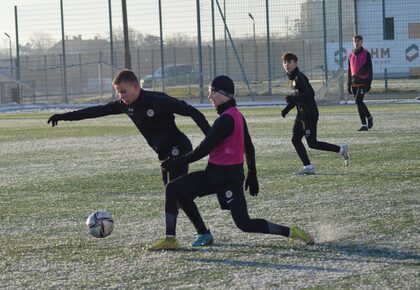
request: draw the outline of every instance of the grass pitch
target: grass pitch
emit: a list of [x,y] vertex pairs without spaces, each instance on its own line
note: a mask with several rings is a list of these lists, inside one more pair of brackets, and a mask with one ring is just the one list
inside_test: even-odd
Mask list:
[[[174,288],[188,289],[207,288],[314,288],[318,289],[357,288],[417,288],[420,283],[420,254],[419,215],[420,181],[420,104],[369,106],[375,118],[374,129],[368,132],[355,132],[359,125],[356,108],[352,106],[322,107],[318,130],[319,140],[350,145],[351,162],[344,168],[342,159],[338,154],[308,149],[309,155],[318,175],[301,177],[292,174],[302,166],[290,141],[294,117],[293,113],[285,119],[280,118],[280,108],[264,108],[240,109],[246,117],[256,150],[261,194],[254,198],[246,193],[251,217],[260,217],[286,225],[298,225],[312,233],[318,242],[316,246],[308,246],[276,236],[243,233],[235,227],[228,212],[220,210],[215,196],[198,199],[197,203],[205,220],[215,236],[215,246],[192,250],[188,245],[195,239],[193,227],[182,212],[179,217],[178,238],[185,248],[177,252],[148,252],[147,247],[164,234],[163,206],[164,198],[157,158],[126,116],[113,116],[76,122],[59,122],[58,127],[52,128],[45,123],[51,113],[0,114],[0,284],[0,288],[120,288],[124,289],[145,288],[151,289]],[[90,213],[99,209],[111,212],[116,222],[113,234],[105,239],[94,239],[89,235],[84,223]],[[178,125],[191,139],[195,147],[203,137],[191,119],[177,116]],[[205,159],[190,166],[191,171],[205,168]],[[211,123],[216,115],[212,109],[203,109]]]

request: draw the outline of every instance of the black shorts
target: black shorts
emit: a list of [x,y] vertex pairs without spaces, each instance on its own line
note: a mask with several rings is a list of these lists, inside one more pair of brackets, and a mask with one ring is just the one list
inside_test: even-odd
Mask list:
[[296,119],[294,124],[293,133],[302,136],[306,136],[304,137],[309,138],[311,137],[316,139],[317,133],[317,119]]
[[206,173],[206,171],[196,171],[183,176],[174,182],[182,182],[187,192],[192,195],[192,198],[201,197],[209,195],[216,194],[220,205],[221,209],[226,210],[230,210],[233,205],[237,206],[246,205],[243,188],[243,179],[238,179],[226,180],[222,183],[213,183],[212,181]]

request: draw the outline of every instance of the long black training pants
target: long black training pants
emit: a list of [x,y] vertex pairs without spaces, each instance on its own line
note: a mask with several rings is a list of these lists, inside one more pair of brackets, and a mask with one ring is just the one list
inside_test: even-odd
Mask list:
[[183,176],[169,183],[166,188],[165,215],[166,213],[166,235],[175,235],[176,229],[176,217],[178,213],[177,202],[193,224],[198,234],[208,233],[208,231],[194,201],[195,198],[213,194],[217,194],[220,204],[229,209],[236,226],[242,231],[247,232],[274,234],[289,236],[290,228],[274,224],[263,219],[251,219],[249,215],[243,189],[243,180],[231,180],[222,185],[210,183],[205,171],[197,171]]
[[[177,141],[172,143],[174,144],[160,157],[161,161],[162,161],[169,157],[175,157],[183,155],[191,151],[192,149],[192,145],[188,138],[184,135],[180,135]],[[185,165],[170,172],[165,169],[161,168],[161,172],[163,184],[166,186],[168,182],[169,182],[179,177],[188,173],[188,164]]]
[[308,120],[304,120],[297,118],[294,125],[293,129],[292,144],[294,145],[295,149],[303,164],[304,165],[309,165],[310,161],[306,151],[305,147],[302,142],[303,135],[306,138],[308,146],[313,149],[326,151],[339,152],[340,150],[340,146],[333,144],[317,140],[317,123],[318,119]]
[[357,106],[359,115],[362,125],[366,126],[367,122],[367,119],[371,117],[371,115],[366,105],[363,100],[364,100],[364,96],[366,92],[366,88],[364,87],[352,87],[352,91],[354,95],[355,99],[355,102]]

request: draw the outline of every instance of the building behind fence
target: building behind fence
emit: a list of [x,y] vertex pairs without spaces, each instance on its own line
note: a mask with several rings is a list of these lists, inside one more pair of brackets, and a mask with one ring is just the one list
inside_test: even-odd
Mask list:
[[[317,93],[318,100],[338,102],[346,99],[345,91],[347,63],[347,57],[352,48],[352,35],[358,33],[364,36],[364,46],[371,52],[374,71],[374,80],[371,94],[366,98],[412,98],[420,95],[420,2],[416,0],[377,1],[363,0],[348,1],[334,0],[282,1],[258,1],[248,0],[236,1],[212,0],[208,1],[188,0],[173,2],[165,1],[160,8],[153,0],[128,2],[129,49],[131,60],[131,68],[139,77],[145,89],[163,90],[174,96],[187,99],[192,102],[205,102],[207,84],[217,74],[227,74],[236,81],[238,98],[249,101],[282,101],[288,89],[288,81],[283,71],[280,55],[287,51],[295,52],[299,58],[299,66],[309,77]],[[10,32],[6,33],[9,39],[20,40],[8,48],[0,51],[0,105],[13,104],[36,104],[104,102],[113,98],[111,82],[116,72],[126,67],[122,19],[121,2],[108,0],[85,1],[67,3],[61,1],[55,6],[29,5],[15,8],[15,36]]]

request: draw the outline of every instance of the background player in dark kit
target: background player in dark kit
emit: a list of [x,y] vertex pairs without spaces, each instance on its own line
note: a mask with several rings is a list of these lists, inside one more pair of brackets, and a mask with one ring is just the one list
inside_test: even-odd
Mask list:
[[349,165],[348,144],[341,146],[317,140],[317,124],[319,116],[318,108],[314,97],[315,93],[306,76],[298,69],[298,59],[296,55],[292,53],[286,53],[282,55],[283,66],[291,83],[291,94],[286,96],[287,105],[281,112],[282,117],[285,118],[289,111],[296,106],[297,114],[293,129],[292,143],[304,166],[302,170],[296,173],[297,175],[311,174],[315,174],[315,169],[310,161],[301,139],[305,136],[308,146],[313,149],[335,152],[339,153],[344,159],[345,165]]
[[302,230],[296,227],[291,228],[270,222],[263,219],[251,219],[249,215],[243,187],[244,179],[244,170],[243,166],[245,153],[248,172],[245,182],[245,189],[249,189],[250,195],[258,195],[259,187],[256,168],[254,147],[244,118],[237,108],[234,96],[234,83],[229,77],[222,75],[212,80],[208,96],[220,116],[216,120],[201,144],[191,152],[178,157],[170,158],[162,163],[162,166],[170,171],[196,161],[209,154],[209,160],[205,170],[190,173],[182,176],[169,183],[166,187],[165,216],[166,230],[166,236],[153,245],[149,250],[176,250],[179,246],[176,236],[176,225],[178,213],[177,203],[182,208],[196,229],[199,237],[191,245],[197,247],[213,244],[213,236],[205,225],[194,201],[195,198],[213,194],[217,194],[220,205],[222,209],[230,210],[233,219],[237,227],[245,232],[250,232],[280,235],[301,240],[309,244],[313,244],[313,238]]
[[[104,105],[100,105],[87,108],[62,114],[55,114],[49,118],[48,123],[52,123],[53,128],[60,120],[73,121],[125,113],[133,122],[144,137],[151,148],[158,154],[158,158],[162,161],[169,157],[173,157],[183,154],[192,150],[192,144],[185,134],[178,129],[175,123],[175,118],[174,114],[191,117],[200,128],[205,135],[210,128],[210,126],[202,113],[195,108],[162,92],[148,91],[141,89],[136,75],[131,70],[123,70],[116,75],[113,81],[113,86],[120,98]],[[188,164],[184,164],[186,165],[169,172],[163,168],[161,170],[163,183],[166,185],[168,181],[172,180],[188,172]]]

